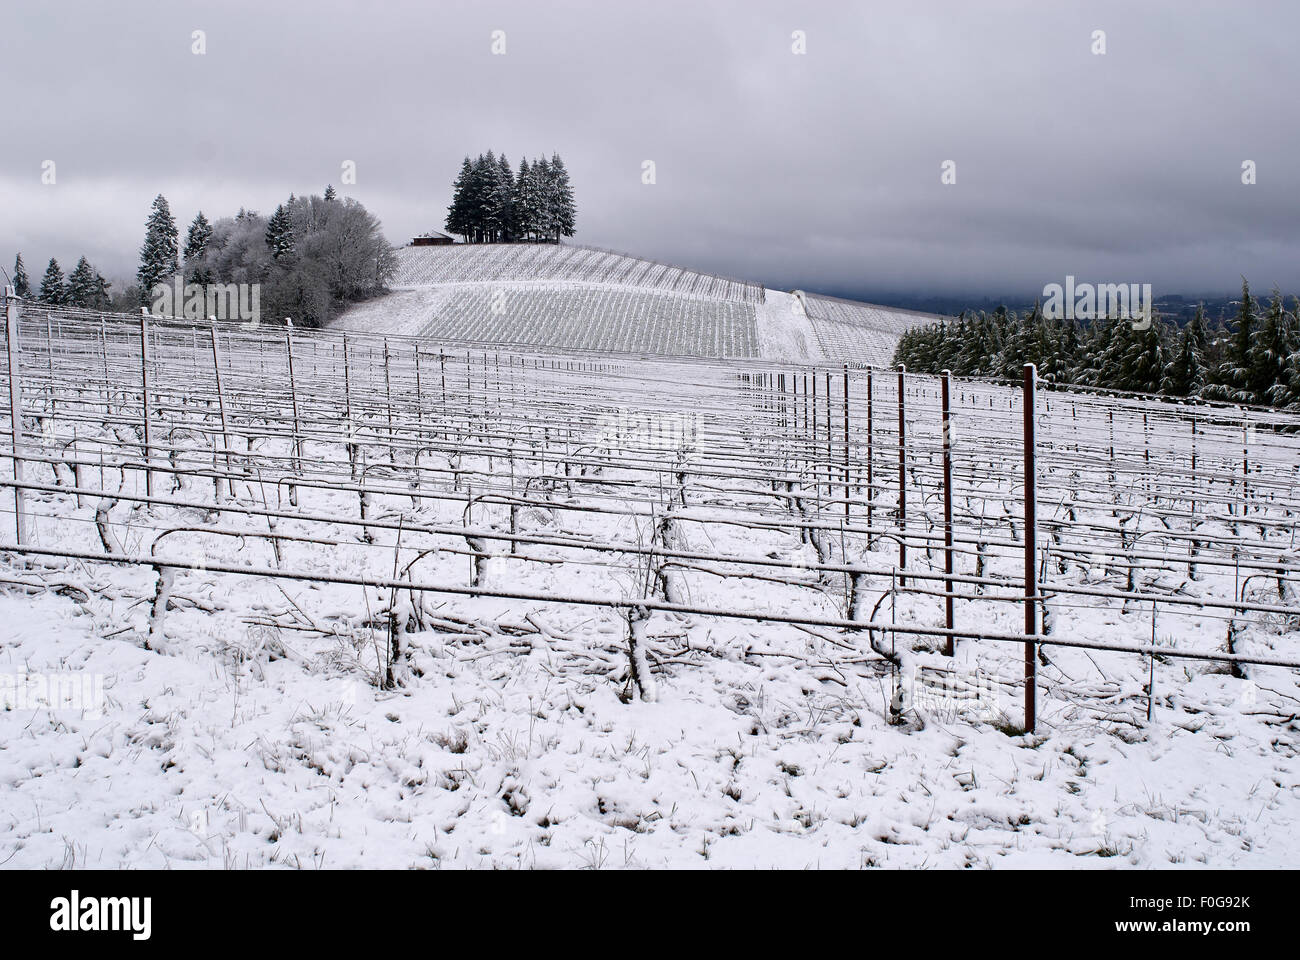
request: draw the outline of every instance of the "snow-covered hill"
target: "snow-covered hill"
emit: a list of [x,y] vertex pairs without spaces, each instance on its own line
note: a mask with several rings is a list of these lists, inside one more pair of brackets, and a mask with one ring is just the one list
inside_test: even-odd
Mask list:
[[436,342],[484,343],[635,355],[746,358],[793,361],[841,361],[888,365],[900,335],[910,327],[936,319],[928,315],[825,297],[766,290],[762,285],[726,278],[609,251],[573,245],[515,244],[402,248],[393,294],[352,308],[336,324],[342,330],[410,335]]

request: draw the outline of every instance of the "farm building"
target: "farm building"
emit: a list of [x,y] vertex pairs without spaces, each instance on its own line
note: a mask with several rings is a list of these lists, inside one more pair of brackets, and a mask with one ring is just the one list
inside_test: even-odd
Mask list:
[[430,231],[413,238],[411,245],[416,246],[450,245],[454,243],[453,237],[437,231]]

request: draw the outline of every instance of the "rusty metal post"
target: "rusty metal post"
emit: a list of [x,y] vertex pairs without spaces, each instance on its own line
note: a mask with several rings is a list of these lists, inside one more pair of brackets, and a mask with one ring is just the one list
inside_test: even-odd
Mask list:
[[231,445],[228,424],[227,412],[222,381],[219,346],[215,322],[210,329],[215,378],[215,383],[218,401],[227,473],[227,490],[230,495],[234,497],[233,478],[233,471],[231,457]]
[[818,453],[818,415],[817,382],[816,369],[811,373],[811,391],[807,396],[811,406],[806,411],[806,423],[810,430],[811,441],[809,449],[809,465],[811,469],[819,517],[821,508],[821,488],[820,467],[817,461]]
[[901,572],[906,568],[907,551],[905,535],[906,529],[906,467],[905,444],[906,440],[905,409],[905,365],[900,364],[898,374],[898,472],[899,484],[898,509],[898,521],[900,533],[899,542],[899,587],[905,587],[906,579]]
[[[293,472],[295,477],[301,477],[301,449],[299,411],[296,389],[296,383],[293,359],[293,349],[292,326],[290,321],[286,335],[286,350],[292,413],[293,417]],[[288,486],[290,506],[298,507],[297,485],[291,482]]]
[[6,339],[8,370],[11,427],[11,446],[15,501],[16,543],[23,546],[27,540],[27,523],[24,511],[23,468],[21,453],[23,434],[21,391],[21,354],[19,336],[19,306],[13,286],[6,286]]
[[146,493],[151,499],[154,495],[149,398],[149,367],[150,361],[148,315],[142,311],[140,319],[141,347],[142,367],[141,365],[143,434],[146,486]]
[[846,523],[850,521],[851,459],[850,450],[850,389],[849,366],[846,362],[843,367],[843,428],[844,448],[843,452],[844,468],[844,516]]
[[[950,392],[951,371],[946,369],[942,373],[941,388],[944,513],[945,559],[945,626],[950,632],[955,628],[954,607],[954,564],[952,502],[953,498],[952,479]],[[946,655],[953,656],[955,652],[955,636],[949,632],[945,648]]]
[[826,418],[825,422],[826,434],[825,440],[826,460],[826,482],[828,507],[833,503],[833,479],[834,471],[833,462],[834,458],[833,447],[832,408],[832,385],[831,372],[826,370],[825,378]]
[[358,446],[356,442],[356,427],[354,422],[350,394],[350,368],[347,336],[343,335],[341,342],[345,392],[345,407],[344,414],[347,432],[345,448],[349,457],[351,477],[355,479],[357,475],[357,456]]
[[1029,733],[1034,732],[1036,721],[1036,680],[1037,646],[1034,639],[1038,630],[1037,603],[1038,594],[1036,560],[1036,471],[1035,452],[1036,368],[1034,364],[1025,364],[1023,379],[1024,486],[1025,528],[1024,573],[1025,607],[1024,692],[1025,730]]
[[867,374],[867,472],[866,478],[867,496],[868,551],[874,547],[874,534],[871,530],[873,524],[874,508],[874,470],[873,463],[874,459],[873,368],[868,367]]
[[[390,357],[388,340],[384,338],[383,347],[384,379],[388,429],[388,448],[390,465],[396,466],[394,446],[395,437],[393,413],[390,368]],[[485,361],[485,409],[486,405],[486,359]]]
[[46,334],[47,362],[49,382],[48,386],[51,422],[55,415],[55,368],[52,335],[52,316],[47,311],[45,324]]
[[296,475],[301,475],[301,446],[298,402],[297,398],[293,351],[293,340],[291,328],[286,334],[287,362],[291,400],[291,406],[294,423],[293,430],[294,470]]
[[414,346],[416,407],[417,421],[417,448],[423,441],[423,400],[420,361],[420,352],[418,343]]

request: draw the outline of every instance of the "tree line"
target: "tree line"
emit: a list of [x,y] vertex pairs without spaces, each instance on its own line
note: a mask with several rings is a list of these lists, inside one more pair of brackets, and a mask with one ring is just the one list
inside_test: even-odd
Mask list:
[[548,160],[544,156],[530,164],[526,158],[522,159],[516,176],[504,154],[498,157],[491,150],[472,161],[467,155],[453,185],[453,199],[444,225],[450,233],[461,235],[467,243],[493,243],[543,240],[557,243],[561,237],[574,236],[576,219],[573,191],[565,165],[557,152]]
[[242,207],[235,216],[209,222],[201,210],[190,224],[178,264],[175,226],[161,194],[156,200],[146,230],[138,281],[142,292],[178,273],[192,284],[240,283],[260,285],[262,311],[272,322],[290,318],[299,326],[319,326],[333,317],[344,304],[364,300],[384,292],[396,269],[396,252],[384,238],[380,222],[357,200],[341,197],[328,185],[323,195],[291,196],[268,217]]
[[913,372],[938,373],[946,369],[959,376],[1019,379],[1025,363],[1034,363],[1042,380],[1052,383],[1300,410],[1300,298],[1292,298],[1290,308],[1276,289],[1267,304],[1260,303],[1244,280],[1237,316],[1229,322],[1208,323],[1201,308],[1181,329],[1153,313],[1149,320],[1099,319],[1086,324],[1046,317],[1038,305],[1021,315],[1001,308],[991,312],[982,311],[910,330],[902,336],[893,360]]
[[[56,258],[50,259],[36,295],[37,301],[53,306],[70,306],[101,310],[111,309],[112,299],[109,290],[111,283],[82,256],[72,271],[66,278]],[[20,251],[16,256],[11,280],[16,297],[32,298],[31,282]]]
[[[396,268],[396,252],[383,236],[380,222],[355,199],[341,197],[328,185],[323,195],[291,196],[268,217],[242,207],[235,216],[211,221],[200,210],[190,224],[182,247],[170,205],[161,193],[154,199],[146,223],[135,282],[110,295],[110,284],[83,256],[66,280],[56,259],[52,257],[34,299],[43,304],[125,312],[154,304],[155,288],[180,277],[185,285],[259,284],[262,318],[277,323],[288,317],[301,326],[318,326],[332,318],[343,305],[383,293]],[[17,253],[12,278],[16,296],[32,299],[32,285],[21,254]]]

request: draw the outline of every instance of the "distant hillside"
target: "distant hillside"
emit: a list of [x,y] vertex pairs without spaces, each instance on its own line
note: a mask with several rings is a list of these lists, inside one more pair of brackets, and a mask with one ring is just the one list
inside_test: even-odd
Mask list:
[[459,282],[528,281],[576,281],[611,284],[755,303],[764,301],[763,285],[722,277],[593,247],[565,244],[518,244],[460,244],[442,247],[406,247],[398,251],[399,267],[392,285],[397,288]]
[[451,344],[495,345],[632,355],[746,358],[800,362],[835,361],[887,365],[904,331],[935,320],[935,316],[828,297],[767,290],[762,285],[591,247],[566,244],[458,244],[438,246],[412,246],[400,249],[392,294],[353,307],[335,325],[344,329],[409,335]]

